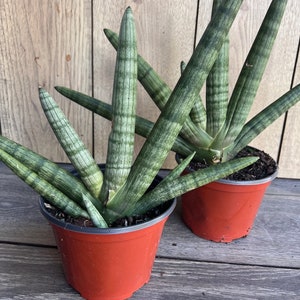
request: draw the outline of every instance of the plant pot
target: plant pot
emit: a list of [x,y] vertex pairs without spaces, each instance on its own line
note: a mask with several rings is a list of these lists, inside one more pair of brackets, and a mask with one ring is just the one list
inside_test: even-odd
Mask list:
[[119,228],[112,228],[102,229],[87,227],[81,227],[64,222],[55,218],[46,210],[43,199],[40,199],[40,210],[52,227],[59,251],[61,255],[64,271],[67,282],[85,298],[94,300],[107,299],[127,299],[137,290],[149,281],[153,264],[164,225],[168,217],[175,207],[176,203],[175,199],[171,201],[169,206],[166,211],[156,218],[144,223],[137,225]]
[[[205,185],[189,192],[181,196],[182,200],[182,215],[184,223],[191,229],[193,233],[202,238],[216,242],[220,242],[229,243],[236,239],[248,236],[252,228],[257,214],[266,190],[272,181],[277,176],[277,171],[274,174],[263,179],[250,181],[239,181],[223,179]],[[189,169],[184,172],[189,172]]]

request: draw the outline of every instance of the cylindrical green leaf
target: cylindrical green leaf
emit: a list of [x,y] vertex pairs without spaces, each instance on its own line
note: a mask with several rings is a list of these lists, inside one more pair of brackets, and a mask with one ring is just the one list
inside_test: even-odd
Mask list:
[[229,149],[228,158],[229,160],[233,157],[241,150],[245,147],[266,128],[276,120],[284,113],[290,108],[300,101],[300,84],[295,87],[279,98],[279,99],[272,103],[250,120],[245,125],[237,138]]
[[133,208],[135,204],[146,191],[161,167],[194,104],[194,102],[202,87],[212,66],[216,59],[219,51],[224,42],[233,21],[237,13],[242,1],[231,0],[221,4],[216,14],[209,24],[184,71],[158,119],[135,161],[124,187],[114,198],[114,203],[110,205],[110,209],[120,212],[120,216]]
[[231,144],[239,134],[246,121],[262,77],[270,55],[285,9],[288,0],[273,0],[269,8],[257,35],[247,57],[231,96],[227,112],[226,125],[226,136],[224,142],[224,146]]
[[57,189],[50,183],[40,178],[39,176],[13,157],[4,151],[0,149],[0,160],[4,162],[13,172],[38,193],[46,199],[52,204],[66,213],[74,217],[83,216],[81,217],[89,218],[89,214],[78,205],[64,194]]
[[137,71],[137,51],[135,25],[131,9],[127,8],[123,16],[120,29],[119,47],[117,52],[112,103],[112,129],[109,138],[104,183],[101,192],[101,199],[106,202],[111,200],[119,189],[125,182],[130,171],[132,163],[134,151],[135,123],[136,107]]
[[[160,110],[163,109],[171,94],[171,90],[168,85],[167,85],[147,62],[138,54],[138,78],[141,83],[149,95]],[[185,139],[196,146],[200,147],[204,147],[210,144],[212,139],[205,131],[202,127],[196,126],[188,116],[181,130],[180,135]],[[105,33],[107,37],[114,47],[118,50],[119,44],[118,39],[118,35],[108,29],[105,29]],[[197,96],[197,102],[200,96]]]
[[158,205],[166,201],[184,194],[184,193],[211,182],[225,177],[233,173],[254,163],[259,157],[248,157],[233,160],[229,162],[218,164],[207,168],[192,172],[186,175],[177,178],[172,180],[166,180],[160,184],[155,188],[143,196],[137,204],[137,205],[134,209],[135,213],[139,213],[141,214]]
[[[229,67],[229,41],[228,37],[227,37],[219,53],[218,57],[213,66],[208,76],[206,83],[206,102],[207,124],[206,129],[208,133],[214,138],[221,129],[225,122],[228,102],[228,95],[229,81],[228,77]],[[215,13],[222,0],[214,0],[212,14]]]
[[106,222],[102,216],[90,200],[89,197],[84,194],[82,194],[82,198],[86,208],[92,220],[94,225],[99,228],[107,228],[108,226]]
[[[195,101],[195,103],[190,113],[190,117],[192,121],[196,126],[197,127],[202,129],[202,130],[206,131],[206,125],[207,119],[206,110],[203,103],[201,98],[199,94],[199,96]],[[182,61],[181,64],[181,73],[182,73],[186,66],[186,63]]]
[[100,212],[104,209],[103,205],[100,200],[93,197],[87,190],[83,184],[79,179],[68,172],[56,164],[46,158],[15,142],[5,137],[0,135],[0,149],[4,150],[7,153],[12,156],[34,172],[40,177],[51,184],[71,199],[83,207],[85,207],[82,201],[82,193],[84,193],[97,208]]
[[39,91],[41,103],[46,116],[58,140],[75,168],[78,172],[83,182],[87,188],[94,197],[98,198],[103,180],[103,175],[97,164],[73,128],[64,114],[52,98],[44,89],[40,88]]

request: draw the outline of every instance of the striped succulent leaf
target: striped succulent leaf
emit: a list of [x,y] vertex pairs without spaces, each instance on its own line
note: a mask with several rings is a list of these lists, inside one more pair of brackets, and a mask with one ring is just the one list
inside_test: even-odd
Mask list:
[[298,102],[300,101],[300,84],[296,86],[267,107],[246,123],[239,135],[229,150],[230,154],[229,159],[234,156],[242,149],[246,146],[259,134],[266,128],[276,120],[284,113]]
[[[133,165],[127,181],[120,192],[109,207],[113,210],[119,211],[121,215],[132,209],[137,201],[141,198],[148,188],[161,167],[176,138],[189,114],[210,70],[216,59],[219,51],[222,46],[242,1],[231,1],[221,4],[220,8],[209,24],[176,86],[169,98],[151,132],[144,144]],[[130,199],[130,203],[126,203],[123,199]],[[214,35],[215,39],[207,38]],[[174,107],[179,107],[183,109],[174,109]]]
[[15,174],[42,196],[55,206],[59,208],[64,212],[74,217],[78,217],[81,216],[89,219],[90,218],[87,212],[72,200],[53,186],[52,184],[42,179],[38,175],[23,164],[12,156],[0,149],[0,160],[6,164]]
[[126,9],[121,22],[119,44],[117,54],[112,102],[112,130],[109,137],[106,164],[104,183],[101,192],[101,199],[106,202],[111,200],[126,180],[130,171],[132,163],[134,150],[136,103],[137,75],[137,55],[136,34],[134,20],[130,7]]
[[[229,81],[228,77],[229,65],[229,41],[228,37],[227,37],[219,53],[219,55],[208,76],[206,83],[206,102],[207,124],[206,128],[207,132],[210,136],[215,137],[221,129],[225,123],[228,100],[228,95]],[[215,13],[222,0],[214,0],[213,5],[212,14]]]
[[[112,110],[111,105],[82,93],[73,90],[65,87],[57,86],[56,90],[63,95],[73,101],[97,114],[109,120],[112,120]],[[202,148],[197,148],[179,136],[178,136],[175,141],[172,147],[173,151],[180,154],[185,157],[196,151],[195,157],[199,160],[204,158],[205,160],[210,161],[216,156],[220,155],[218,151]],[[154,125],[154,123],[148,120],[138,116],[136,116],[136,123],[135,132],[143,137],[147,138],[151,131]]]
[[220,164],[214,165],[207,168],[192,172],[186,175],[175,178],[172,180],[165,180],[154,189],[144,195],[137,204],[135,208],[135,213],[139,213],[141,214],[158,205],[168,200],[179,196],[188,191],[189,191],[213,181],[223,178],[237,171],[254,163],[258,158],[256,157],[249,157],[245,158],[241,158]]
[[97,209],[90,200],[88,196],[82,193],[82,197],[83,201],[91,219],[92,220],[94,225],[99,228],[107,228],[108,226],[108,225],[103,217]]
[[52,185],[78,204],[82,207],[85,207],[82,201],[82,193],[85,193],[86,197],[95,205],[100,212],[104,210],[103,204],[97,199],[92,196],[86,189],[79,179],[74,176],[56,164],[44,157],[17,143],[5,137],[0,135],[0,148],[8,154],[12,156],[34,172],[42,179],[48,182],[51,182]]
[[194,157],[195,153],[193,153],[186,157],[186,158],[181,160],[179,164],[172,170],[170,172],[162,181],[160,184],[164,184],[165,181],[171,181],[175,179],[181,175],[188,166],[190,162],[191,162]]
[[[163,109],[170,96],[172,91],[169,87],[160,77],[154,70],[149,63],[144,60],[139,54],[138,56],[138,78],[141,83],[149,95],[160,110]],[[192,121],[190,117],[188,116],[183,126],[180,134],[184,139],[188,140],[196,146],[201,147],[209,145],[211,143],[212,139],[201,127],[197,127]],[[118,35],[109,29],[105,29],[105,33],[108,39],[116,50],[119,46]]]
[[253,44],[246,59],[236,84],[229,102],[226,123],[226,135],[224,145],[229,145],[235,140],[245,123],[254,99],[267,63],[276,37],[287,2],[287,0],[277,0],[272,1]]
[[40,88],[39,90],[40,100],[44,111],[49,123],[51,126],[57,138],[73,165],[80,175],[82,181],[93,196],[98,198],[103,180],[103,176],[101,171],[93,158],[69,122],[64,114],[49,94],[44,89]]
[[[192,121],[197,127],[203,129],[201,130],[206,130],[206,124],[207,120],[206,114],[206,110],[203,103],[201,98],[199,94],[199,96],[195,101],[195,103],[190,113],[190,117]],[[182,61],[180,66],[181,72],[181,74],[184,70],[186,66],[186,63]]]

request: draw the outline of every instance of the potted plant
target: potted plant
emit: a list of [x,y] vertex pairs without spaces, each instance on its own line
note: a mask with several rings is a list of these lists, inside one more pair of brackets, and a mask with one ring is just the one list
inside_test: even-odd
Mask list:
[[[137,55],[134,19],[131,9],[127,8],[121,21],[115,72],[112,106],[104,106],[93,98],[82,97],[95,112],[104,107],[113,121],[108,143],[106,165],[98,166],[54,100],[43,88],[39,88],[39,96],[41,104],[49,123],[77,173],[70,173],[44,157],[0,135],[0,159],[24,181],[41,195],[40,208],[43,214],[50,222],[60,251],[67,280],[86,299],[125,299],[148,281],[163,225],[176,204],[174,199],[183,193],[228,175],[257,161],[256,157],[242,158],[216,165],[182,176],[181,174],[192,159],[195,153],[191,153],[163,179],[155,179],[168,153],[172,147],[180,130],[189,114],[195,100],[194,94],[198,94],[206,76],[197,76],[202,69],[210,69],[227,34],[242,1],[228,1],[225,7],[220,9],[208,27],[207,35],[221,23],[223,28],[218,29],[220,38],[212,41],[206,40],[208,53],[196,51],[191,63],[186,66],[190,80],[186,75],[181,78],[156,123],[152,124],[135,116],[137,71],[140,60]],[[136,159],[133,161],[134,132],[136,125],[141,123],[148,131],[147,138]]]
[[[206,84],[206,110],[201,106],[195,121],[202,122],[206,119],[204,132],[210,140],[205,146],[211,151],[221,153],[213,158],[218,161],[225,162],[235,157],[254,155],[259,157],[258,161],[252,165],[228,177],[206,185],[183,195],[183,217],[187,225],[191,228],[193,232],[201,237],[218,242],[230,242],[235,239],[247,236],[251,229],[267,187],[276,176],[278,167],[274,159],[262,151],[249,146],[250,142],[254,139],[267,127],[300,100],[300,85],[296,86],[271,104],[251,119],[247,121],[252,104],[254,100],[277,34],[287,1],[281,1],[273,0],[262,23],[259,31],[247,56],[230,98],[228,91],[228,39],[224,44],[215,63],[208,76]],[[204,160],[189,166],[191,170],[208,164],[213,164],[214,160],[207,160],[207,156],[203,156]],[[214,0],[213,15],[220,1]],[[188,141],[196,146],[192,139],[184,137]]]
[[[260,158],[257,163],[243,170],[244,177],[240,180],[236,180],[237,175],[232,175],[231,179],[222,179],[183,195],[183,219],[193,232],[200,236],[213,241],[228,242],[247,235],[252,227],[258,209],[266,189],[277,173],[277,166],[274,160],[262,151],[249,147],[248,144],[267,127],[300,100],[300,85],[297,85],[248,121],[247,119],[277,34],[287,1],[273,0],[243,66],[230,98],[228,90],[228,38],[221,37],[221,29],[210,30],[210,26],[219,16],[220,10],[231,6],[220,0],[213,0],[212,21],[204,33],[187,66],[183,61],[181,65],[182,75],[173,92],[168,86],[142,57],[138,55],[138,79],[159,108],[163,110],[167,105],[182,82],[189,91],[194,83],[191,76],[192,65],[206,65],[208,59],[213,63],[207,68],[200,68],[195,72],[196,76],[206,79],[206,106],[202,101],[198,93],[205,81],[200,79],[197,91],[193,96],[193,104],[190,112],[172,148],[177,154],[178,162],[194,152],[193,164],[185,171],[190,171],[196,168],[227,162],[238,156],[255,155]],[[56,87],[58,91],[70,99],[96,112],[106,118],[111,119],[111,107],[100,101],[63,87]],[[138,116],[136,124],[136,132],[144,137],[148,136],[154,124]],[[112,45],[117,49],[119,43],[117,34],[108,29],[104,31]],[[213,54],[216,49],[208,43],[220,39],[222,46],[215,61]],[[249,174],[249,170],[254,170],[260,165],[261,176],[257,178],[255,173]],[[232,216],[243,210],[245,215],[238,215],[238,219],[234,220]],[[241,201],[241,195],[245,195],[248,202]],[[234,208],[229,208],[231,201]],[[222,196],[217,196],[220,190]],[[217,203],[216,197],[220,198]],[[256,193],[257,199],[253,197]]]

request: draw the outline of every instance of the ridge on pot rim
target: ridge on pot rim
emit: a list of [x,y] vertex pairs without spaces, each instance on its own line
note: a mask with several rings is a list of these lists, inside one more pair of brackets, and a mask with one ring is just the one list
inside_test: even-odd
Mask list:
[[176,198],[168,201],[167,203],[171,203],[169,208],[160,215],[148,221],[135,225],[124,227],[97,228],[95,227],[83,227],[66,222],[62,220],[58,219],[48,212],[44,204],[45,202],[42,196],[39,200],[40,210],[46,219],[57,226],[72,231],[82,232],[90,234],[117,234],[129,232],[136,231],[155,224],[162,220],[166,217],[170,215],[175,208],[177,202]]

